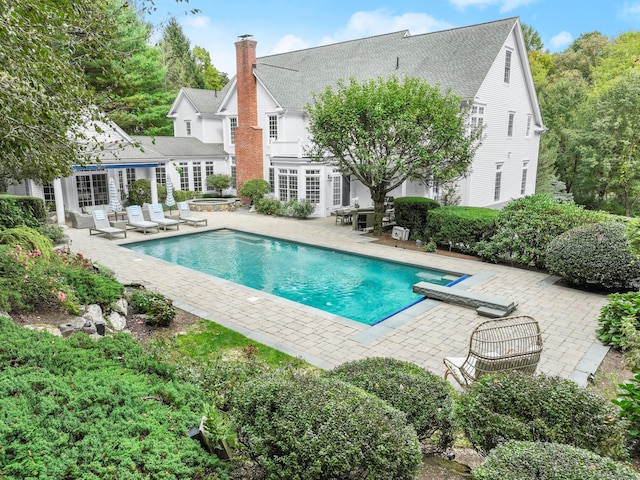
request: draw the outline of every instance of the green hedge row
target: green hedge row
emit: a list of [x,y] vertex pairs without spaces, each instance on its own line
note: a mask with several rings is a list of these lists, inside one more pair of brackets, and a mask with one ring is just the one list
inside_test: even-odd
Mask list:
[[495,231],[495,219],[499,211],[487,208],[473,207],[445,206],[428,211],[424,238],[433,240],[437,245],[466,253],[474,254],[476,250],[476,245],[481,241],[490,239]]
[[429,211],[439,208],[440,204],[436,201],[432,199],[420,197],[399,197],[394,200],[395,221],[397,225],[410,229],[412,238],[418,238],[422,239],[426,226],[426,221]]

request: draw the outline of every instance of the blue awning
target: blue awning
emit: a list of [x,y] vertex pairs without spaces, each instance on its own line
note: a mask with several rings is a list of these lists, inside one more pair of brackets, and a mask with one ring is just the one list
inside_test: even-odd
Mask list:
[[83,166],[79,165],[73,165],[73,169],[76,171],[99,171],[107,169],[116,169],[139,168],[143,168],[156,167],[160,164],[156,163],[143,163],[121,164],[92,164]]

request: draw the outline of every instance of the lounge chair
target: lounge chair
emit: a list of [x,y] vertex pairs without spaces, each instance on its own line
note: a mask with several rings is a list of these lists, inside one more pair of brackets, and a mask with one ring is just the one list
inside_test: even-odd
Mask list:
[[159,233],[159,224],[155,222],[145,220],[140,206],[136,205],[133,205],[126,208],[127,216],[127,224],[134,229],[140,230],[145,234],[150,230],[154,229]]
[[196,217],[192,216],[189,206],[187,202],[178,202],[179,217],[182,222],[196,226],[201,223],[204,223],[205,226],[208,225],[208,220],[205,218]]
[[109,239],[112,239],[113,235],[123,234],[126,239],[126,229],[117,228],[112,226],[109,221],[106,212],[103,210],[92,210],[93,223],[94,223],[93,227],[89,227],[89,231],[90,235],[97,235],[99,234],[108,235]]
[[178,220],[167,218],[164,215],[163,209],[161,204],[157,203],[151,204],[148,207],[149,220],[158,224],[162,229],[166,231],[168,227],[175,226],[178,230],[180,222]]
[[537,321],[530,316],[513,316],[489,320],[481,323],[476,327],[471,336],[469,350],[466,357],[452,358],[445,358],[444,363],[446,367],[445,379],[451,374],[462,387],[466,388],[483,375],[490,373],[513,371],[520,371],[526,373],[535,373],[542,351],[542,343],[541,332]]

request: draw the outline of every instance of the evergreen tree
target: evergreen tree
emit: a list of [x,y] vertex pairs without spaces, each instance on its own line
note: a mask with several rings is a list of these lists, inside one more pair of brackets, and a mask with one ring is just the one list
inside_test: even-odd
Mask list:
[[166,67],[165,86],[166,90],[178,92],[180,88],[186,87],[201,88],[205,88],[205,83],[190,47],[190,43],[174,16],[173,16],[169,21],[164,29],[160,45],[162,52],[163,63]]

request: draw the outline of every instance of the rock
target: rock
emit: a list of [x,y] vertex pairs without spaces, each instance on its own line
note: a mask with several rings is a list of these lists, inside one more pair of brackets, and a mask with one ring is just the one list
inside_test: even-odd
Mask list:
[[128,310],[128,303],[126,299],[124,298],[119,298],[115,303],[114,310],[123,315],[127,315],[126,314]]
[[113,311],[108,315],[108,321],[113,329],[114,330],[119,332],[124,330],[126,326],[127,320],[123,315],[117,312]]
[[99,320],[103,319],[103,314],[102,310],[100,306],[96,304],[92,304],[87,307],[87,310],[83,317],[86,320],[94,323]]
[[48,324],[27,324],[29,325],[24,325],[24,329],[25,328],[37,331],[42,331],[47,332],[55,336],[62,337],[63,335],[58,327]]

